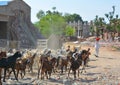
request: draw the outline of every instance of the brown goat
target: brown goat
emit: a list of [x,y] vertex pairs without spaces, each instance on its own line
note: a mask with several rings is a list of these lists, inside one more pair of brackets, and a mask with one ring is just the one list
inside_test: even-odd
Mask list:
[[[15,69],[17,72],[17,77],[18,79],[18,75],[21,70],[20,76],[21,74],[21,78],[24,78],[25,74],[25,71],[28,60],[26,59],[18,59],[16,62]],[[12,71],[10,71],[8,77],[9,78]],[[24,75],[23,76],[23,74],[24,74]]]
[[[1,51],[0,54],[0,59],[5,58],[3,57],[7,57],[7,56],[6,52]],[[2,76],[1,72],[2,74],[2,68],[0,68],[0,85],[2,85],[1,78],[1,74]]]
[[31,71],[33,74],[33,68],[34,60],[37,54],[35,52],[33,56],[30,56],[27,58],[28,60],[27,66],[28,68],[29,73]]

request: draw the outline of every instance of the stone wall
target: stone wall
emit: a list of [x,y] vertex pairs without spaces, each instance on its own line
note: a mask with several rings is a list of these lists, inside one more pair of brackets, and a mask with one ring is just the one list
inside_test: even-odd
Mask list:
[[90,30],[90,26],[88,22],[87,24],[86,20],[84,23],[79,21],[78,22],[72,21],[74,22],[69,22],[68,25],[73,27],[76,31],[75,36],[78,37],[89,37]]
[[[10,2],[9,1],[8,5],[2,6],[0,6],[0,21],[3,21],[1,22],[6,21],[7,23],[7,27],[6,29],[7,33],[7,37],[6,39],[10,41],[16,41],[20,42],[20,46],[23,47],[28,47],[30,46],[35,47],[37,44],[37,39],[43,38],[42,37],[37,28],[35,28],[31,21],[31,10],[30,6],[29,6],[22,0],[14,0]],[[0,31],[3,31],[1,28]]]

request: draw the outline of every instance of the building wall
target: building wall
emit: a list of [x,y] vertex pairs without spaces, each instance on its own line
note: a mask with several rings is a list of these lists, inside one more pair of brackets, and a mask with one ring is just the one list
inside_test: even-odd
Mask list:
[[4,15],[0,14],[0,21],[7,21],[8,23],[9,17],[9,16]]
[[14,0],[10,2],[9,1],[8,5],[0,6],[0,21],[5,21],[9,24],[7,24],[6,33],[4,31],[4,29],[0,29],[1,32],[4,32],[6,35],[7,37],[8,35],[7,40],[13,41],[20,42],[20,46],[23,47],[32,47],[36,46],[37,41],[38,37],[40,40],[40,36],[41,37],[39,32],[36,29],[38,28],[35,28],[31,22],[31,10],[30,6],[26,4],[23,0]]
[[24,17],[30,20],[31,13],[31,9],[29,5],[28,5],[22,0],[15,0],[10,2],[9,1],[8,5],[2,6],[0,6],[0,14],[2,15],[11,16],[15,16],[15,11],[17,10],[21,10],[27,15]]
[[14,13],[12,14],[15,15],[15,10],[22,10],[25,14],[25,18],[29,19],[30,22],[31,18],[30,20],[31,13],[31,9],[30,6],[26,4],[23,0],[15,0],[12,2],[8,3],[8,10],[10,14]]
[[7,39],[7,22],[3,21],[0,21],[0,30],[3,30],[1,31],[0,32],[0,39]]
[[89,37],[90,35],[89,36],[90,32],[90,26],[88,24],[84,24],[86,25],[83,25],[83,37]]
[[[85,22],[83,23],[79,21],[77,22],[73,21],[75,22],[69,22],[68,25],[72,26],[76,31],[75,35],[76,34],[75,36],[78,37],[79,36],[80,37],[86,37],[84,38],[89,37],[90,32],[90,28],[89,23]],[[78,31],[79,31],[79,35],[78,36]],[[82,35],[83,36],[81,36],[81,35]]]

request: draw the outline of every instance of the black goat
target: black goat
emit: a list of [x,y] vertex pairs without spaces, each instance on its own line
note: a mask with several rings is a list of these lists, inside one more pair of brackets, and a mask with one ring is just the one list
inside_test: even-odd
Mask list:
[[15,69],[16,60],[17,58],[22,56],[22,54],[18,51],[12,56],[7,57],[9,58],[2,58],[0,61],[0,68],[4,68],[4,75],[3,82],[5,82],[6,72],[6,71],[8,68],[12,68],[12,70],[14,73],[15,79],[18,80],[16,76]]
[[82,59],[86,58],[87,54],[87,51],[86,50],[82,50],[82,51],[78,56],[76,61],[73,57],[72,59],[70,68],[68,74],[68,76],[69,78],[70,70],[72,70],[74,74],[74,78],[76,78],[76,70],[78,70],[78,78],[79,76],[79,68],[82,64],[83,59],[82,61]]

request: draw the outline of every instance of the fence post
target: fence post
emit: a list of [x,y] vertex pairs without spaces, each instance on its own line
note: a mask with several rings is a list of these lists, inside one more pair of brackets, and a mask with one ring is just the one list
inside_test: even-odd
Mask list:
[[37,41],[37,48],[39,49],[43,49],[47,48],[47,39],[40,39],[38,40]]

